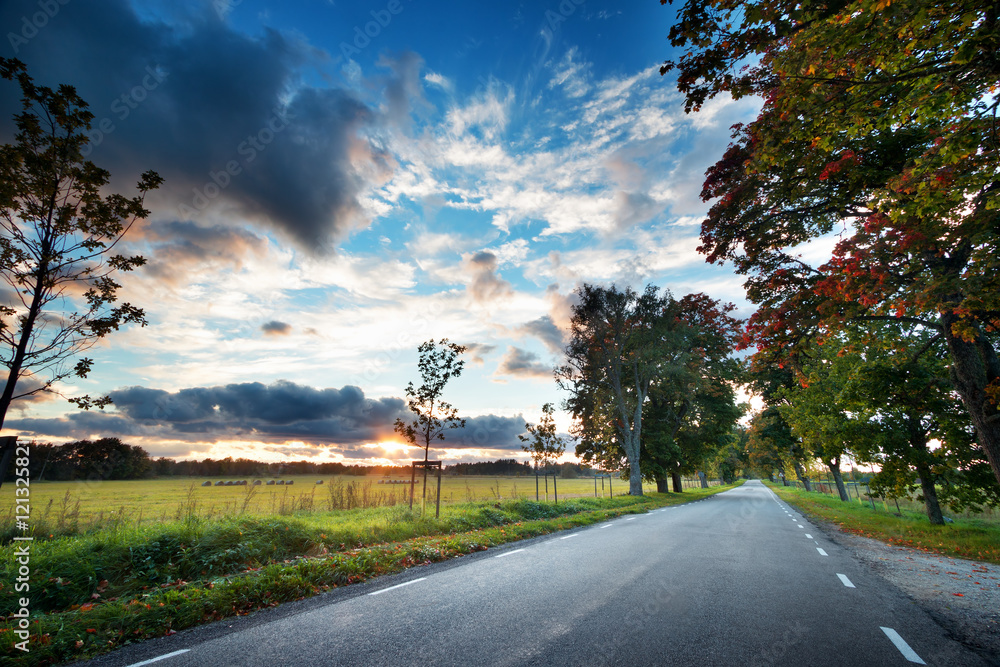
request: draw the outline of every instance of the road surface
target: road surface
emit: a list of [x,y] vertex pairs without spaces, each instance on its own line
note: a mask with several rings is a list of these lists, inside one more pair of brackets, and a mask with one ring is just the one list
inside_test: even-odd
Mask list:
[[752,481],[739,488],[699,501],[510,545],[446,563],[422,567],[240,619],[226,621],[125,649],[91,662],[102,667],[150,664],[162,667],[313,665],[852,665],[986,665],[984,660],[945,636],[943,630],[901,592],[873,575],[759,482]]

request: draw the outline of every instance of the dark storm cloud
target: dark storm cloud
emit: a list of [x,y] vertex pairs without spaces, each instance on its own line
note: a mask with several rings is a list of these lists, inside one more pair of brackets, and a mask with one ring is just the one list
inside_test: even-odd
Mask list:
[[517,332],[521,334],[533,336],[543,343],[549,351],[556,355],[560,355],[564,353],[566,343],[563,332],[557,327],[550,315],[544,315],[517,328]]
[[484,357],[492,352],[496,349],[495,345],[482,344],[478,343],[468,343],[464,345],[466,348],[466,354],[468,355],[471,362],[476,365],[483,365],[485,361]]
[[525,433],[525,421],[523,417],[505,417],[493,415],[485,415],[466,419],[466,427],[445,431],[445,441],[439,441],[436,447],[447,448],[474,448],[520,450],[520,442],[516,435]]
[[341,389],[317,389],[283,381],[272,384],[249,383],[183,389],[174,393],[142,387],[129,387],[111,392],[116,413],[77,413],[58,419],[12,420],[9,428],[42,435],[62,437],[87,437],[92,434],[111,435],[138,435],[175,439],[212,440],[251,437],[264,439],[291,438],[339,444],[371,442],[391,434],[393,421],[405,411],[403,400],[396,398],[367,399],[359,387],[346,386]]
[[542,378],[551,380],[553,375],[552,367],[541,362],[537,354],[514,346],[509,346],[497,369],[497,374],[526,378]]
[[213,440],[249,437],[264,439],[291,438],[338,444],[362,443],[381,439],[392,433],[392,423],[406,410],[403,401],[397,398],[367,399],[359,387],[317,389],[283,381],[272,384],[249,383],[183,389],[173,393],[157,389],[130,387],[111,392],[116,413],[76,413],[60,419],[12,420],[9,428],[37,434],[60,437],[87,437],[92,434],[111,435],[140,435],[170,439]]
[[45,437],[83,439],[108,435],[124,436],[136,436],[144,434],[144,430],[137,424],[120,416],[88,411],[71,414],[64,418],[43,418],[7,419],[4,426],[11,431],[27,436],[41,436]]
[[[232,31],[207,1],[196,10],[174,8],[170,23],[140,19],[126,0],[110,0],[96,3],[68,2],[28,43],[3,44],[0,52],[23,59],[38,83],[53,86],[64,83],[74,84],[95,115],[90,159],[112,172],[114,188],[128,192],[142,171],[155,168],[167,181],[147,202],[158,217],[204,220],[206,212],[231,211],[282,229],[307,248],[326,248],[367,220],[358,201],[359,193],[373,180],[383,179],[392,165],[385,155],[361,136],[381,121],[368,106],[344,89],[307,87],[299,78],[304,66],[324,63],[328,57],[297,38],[270,29],[255,37]],[[404,82],[420,64],[411,58],[400,58],[391,106],[393,115],[402,115],[407,91]],[[35,0],[17,0],[0,5],[0,26],[19,26],[22,16],[39,11]],[[16,88],[0,81],[0,135],[11,136],[10,114],[16,109]]]
[[[110,392],[115,407],[107,413],[98,411],[73,413],[61,418],[9,419],[5,427],[26,437],[81,438],[112,436],[141,436],[157,439],[199,441],[233,440],[243,438],[266,440],[295,439],[319,445],[334,445],[342,454],[357,449],[359,457],[368,456],[358,446],[392,437],[395,418],[412,419],[402,399],[393,397],[367,398],[358,386],[318,389],[279,380],[271,385],[248,383],[189,388],[173,392],[143,387],[129,387]],[[446,431],[446,438],[435,447],[515,449],[519,446],[516,435],[523,432],[524,419],[488,415],[468,419],[465,428]]]
[[471,256],[466,263],[472,274],[472,279],[467,286],[467,291],[477,303],[487,303],[496,299],[508,296],[512,293],[511,284],[497,276],[498,259],[495,254],[485,251],[481,251]]
[[132,387],[113,391],[110,395],[119,412],[139,423],[166,423],[180,429],[208,432],[214,429],[236,427],[268,435],[293,433],[320,436],[367,432],[369,438],[387,424],[390,430],[393,419],[404,409],[403,400],[394,398],[367,399],[359,387],[317,389],[285,381],[279,381],[270,385],[254,382],[221,386],[183,389],[175,393],[140,387]]
[[618,229],[625,229],[648,221],[660,213],[666,206],[658,202],[650,196],[644,193],[618,191],[615,195],[615,209],[614,218]]
[[263,324],[261,327],[262,332],[266,335],[287,335],[291,333],[292,328],[290,324],[278,321],[270,321]]
[[142,231],[143,237],[155,246],[155,251],[141,271],[171,285],[182,281],[192,272],[202,270],[206,264],[219,264],[239,270],[247,257],[252,255],[263,256],[267,249],[267,241],[246,229],[221,225],[201,226],[189,221],[161,221],[152,224]]

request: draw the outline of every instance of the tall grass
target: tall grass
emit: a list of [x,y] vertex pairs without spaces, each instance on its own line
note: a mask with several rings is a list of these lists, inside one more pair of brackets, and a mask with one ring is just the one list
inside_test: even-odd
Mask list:
[[956,518],[953,523],[942,526],[930,524],[924,512],[902,508],[898,513],[894,504],[888,504],[888,509],[877,498],[874,505],[866,499],[863,503],[857,501],[843,502],[837,497],[772,483],[767,483],[782,499],[798,508],[806,514],[835,524],[842,530],[902,546],[1000,564],[1000,524],[985,517]]

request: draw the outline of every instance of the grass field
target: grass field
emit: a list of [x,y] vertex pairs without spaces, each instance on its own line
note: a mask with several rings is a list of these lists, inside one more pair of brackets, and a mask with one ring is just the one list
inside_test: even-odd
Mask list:
[[[283,476],[283,486],[265,485],[269,478],[261,478],[262,485],[253,487],[251,477],[247,486],[214,486],[221,478],[169,478],[121,481],[33,482],[30,487],[31,523],[38,535],[68,535],[119,525],[142,525],[194,518],[205,519],[227,516],[288,516],[305,512],[391,506],[409,503],[409,477],[400,475],[389,478],[341,476]],[[443,476],[440,496],[443,504],[535,497],[535,477],[518,477]],[[6,483],[0,490],[0,540],[8,539],[14,528],[14,485]],[[558,479],[557,486],[559,498],[595,497],[595,479]],[[596,496],[622,495],[628,488],[626,480],[597,480]],[[428,477],[428,502],[432,508],[437,491],[436,478]],[[419,483],[415,491],[415,503],[420,503],[422,492]],[[553,482],[549,477],[549,499],[554,501]],[[545,499],[545,483],[540,481],[540,499]],[[654,491],[655,487],[647,484],[645,491]],[[200,486],[208,480],[213,486]]]
[[[26,654],[15,650],[19,620],[12,616],[21,604],[8,590],[17,575],[16,542],[0,546],[0,617],[0,664],[46,665],[91,657],[129,643],[173,633],[182,629],[321,593],[331,588],[567,528],[592,524],[623,514],[645,512],[652,508],[693,501],[730,488],[690,489],[684,493],[593,498],[593,480],[588,481],[591,497],[561,498],[559,504],[521,499],[486,500],[445,504],[438,519],[431,511],[421,514],[401,504],[357,509],[296,511],[294,516],[224,515],[127,524],[121,521],[83,534],[37,538],[31,545],[30,621],[25,631],[32,651]],[[152,498],[151,484],[135,483]],[[497,487],[498,479],[483,479],[483,485]],[[203,487],[207,490],[236,490],[232,487]]]
[[894,503],[885,504],[876,498],[874,509],[869,501],[842,502],[838,497],[765,482],[779,497],[808,515],[834,524],[843,530],[897,545],[948,555],[1000,564],[1000,519],[993,513],[979,515],[974,518],[956,517],[953,522],[942,526],[932,525],[918,503],[902,503],[898,512]]

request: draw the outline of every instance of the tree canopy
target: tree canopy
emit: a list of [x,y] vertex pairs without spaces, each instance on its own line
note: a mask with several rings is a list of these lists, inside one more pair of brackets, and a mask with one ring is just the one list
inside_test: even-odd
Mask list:
[[399,417],[395,421],[394,428],[407,442],[424,448],[424,461],[428,460],[430,444],[436,440],[445,440],[445,430],[463,427],[466,420],[458,417],[457,408],[442,399],[444,389],[451,378],[461,376],[465,361],[458,357],[466,351],[466,347],[442,339],[438,342],[427,340],[418,347],[419,358],[418,368],[421,378],[421,385],[417,387],[410,381],[405,390],[407,407],[415,416],[409,424]]
[[535,469],[546,468],[550,460],[554,462],[565,450],[566,445],[564,439],[558,435],[554,417],[554,407],[552,403],[547,403],[542,406],[542,417],[539,424],[526,423],[525,428],[530,437],[519,433],[518,439],[523,443],[520,448],[531,456]]
[[[22,97],[22,111],[15,116],[15,143],[0,147],[0,274],[8,287],[0,298],[0,359],[8,371],[0,401],[0,427],[13,400],[41,392],[54,391],[57,383],[71,376],[86,377],[94,363],[88,358],[74,358],[110,333],[129,323],[145,325],[144,310],[130,303],[117,303],[119,287],[114,275],[144,265],[143,257],[119,255],[114,250],[136,220],[149,214],[143,207],[144,195],[163,181],[154,171],[145,172],[138,183],[136,197],[102,193],[111,175],[82,156],[93,115],[72,86],[62,85],[56,90],[35,84],[20,61],[0,58],[0,77],[18,82]],[[84,396],[71,399],[81,407],[108,404],[110,399]]]
[[631,495],[641,495],[643,477],[657,480],[661,489],[666,476],[677,476],[700,465],[738,416],[731,384],[738,380],[738,366],[729,357],[741,323],[727,314],[734,309],[702,294],[688,295],[679,300],[649,284],[641,294],[629,289],[583,285],[578,291],[579,300],[573,309],[571,337],[567,350],[567,364],[556,371],[560,387],[572,393],[565,405],[575,417],[576,454],[607,469],[627,468]]
[[[865,0],[830,3],[686,1],[669,35],[672,45],[689,50],[660,68],[663,73],[674,71],[690,112],[718,95],[759,96],[764,102],[756,121],[733,128],[733,145],[707,174],[702,197],[714,203],[702,228],[702,250],[712,262],[731,261],[746,278],[748,297],[760,307],[750,322],[746,344],[756,344],[774,358],[799,356],[846,323],[894,321],[915,323],[940,336],[948,348],[951,382],[960,395],[996,477],[1000,481],[1000,362],[996,353],[1000,323],[1000,264],[997,169],[1000,140],[997,127],[1000,35],[995,4],[974,0],[938,5],[916,0]],[[803,243],[825,239],[835,247],[827,262],[815,267],[801,258]]]

